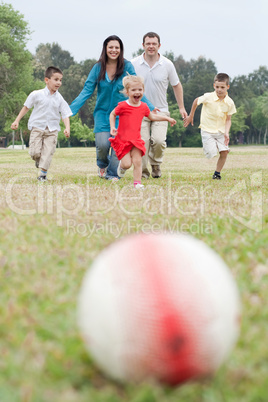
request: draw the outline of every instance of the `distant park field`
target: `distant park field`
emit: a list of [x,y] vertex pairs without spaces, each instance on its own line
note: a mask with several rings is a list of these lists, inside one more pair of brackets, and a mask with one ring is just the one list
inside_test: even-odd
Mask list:
[[[207,161],[201,148],[167,148],[160,178],[143,180],[144,191],[134,190],[132,169],[116,184],[97,176],[95,148],[61,148],[56,150],[48,176],[49,181],[41,185],[36,179],[38,172],[26,150],[0,149],[0,320],[0,402],[122,402],[268,402],[268,374],[268,146],[234,146],[231,150],[220,180],[212,180],[216,159]],[[241,297],[242,309],[241,332],[238,342],[228,360],[213,378],[172,388],[149,382],[141,384],[118,384],[106,378],[98,369],[86,351],[77,327],[76,310],[78,293],[85,273],[101,250],[121,237],[137,232],[152,233],[171,232],[185,232],[203,241],[220,255],[230,268],[237,282]]]

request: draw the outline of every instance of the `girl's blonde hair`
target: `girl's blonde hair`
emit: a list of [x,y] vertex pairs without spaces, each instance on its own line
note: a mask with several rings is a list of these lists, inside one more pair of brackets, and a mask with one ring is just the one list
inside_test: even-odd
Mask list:
[[130,83],[138,82],[139,83],[143,86],[143,90],[144,88],[144,81],[143,77],[139,76],[131,75],[128,74],[128,75],[124,77],[122,82],[124,87],[123,91],[122,91],[126,96],[127,94],[127,92],[130,86]]

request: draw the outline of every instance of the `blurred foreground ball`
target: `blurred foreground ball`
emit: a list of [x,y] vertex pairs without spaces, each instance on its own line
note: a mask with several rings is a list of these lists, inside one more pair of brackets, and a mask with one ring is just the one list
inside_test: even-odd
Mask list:
[[78,306],[79,326],[89,352],[99,366],[107,375],[116,380],[136,382],[150,378],[171,385],[175,385],[187,380],[200,378],[213,374],[228,356],[238,336],[240,308],[239,297],[236,285],[227,267],[218,255],[202,242],[189,236],[169,234],[153,235],[138,234],[130,236],[116,242],[101,252],[86,275],[80,292]]

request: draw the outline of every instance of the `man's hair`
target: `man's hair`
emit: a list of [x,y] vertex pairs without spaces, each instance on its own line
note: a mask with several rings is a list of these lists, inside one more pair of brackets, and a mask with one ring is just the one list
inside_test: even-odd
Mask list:
[[156,37],[158,39],[159,45],[160,43],[160,37],[157,33],[153,32],[149,32],[143,36],[143,45],[145,42],[146,37],[152,38]]
[[126,96],[127,94],[127,92],[130,86],[130,83],[138,82],[139,83],[143,86],[144,89],[144,81],[143,77],[139,76],[132,75],[128,75],[124,77],[122,82],[124,87],[124,90],[122,91]]
[[214,78],[214,82],[218,81],[219,82],[224,82],[228,85],[229,85],[230,79],[229,75],[225,73],[218,73]]
[[53,66],[51,66],[47,68],[45,72],[45,78],[49,78],[49,79],[51,78],[53,74],[58,73],[62,75],[63,75],[62,71],[58,68]]

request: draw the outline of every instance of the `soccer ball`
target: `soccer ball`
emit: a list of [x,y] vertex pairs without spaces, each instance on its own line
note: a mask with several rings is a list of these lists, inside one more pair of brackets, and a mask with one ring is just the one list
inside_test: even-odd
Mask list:
[[104,249],[96,259],[84,278],[78,301],[78,323],[87,348],[96,363],[109,376],[118,381],[137,382],[152,379],[165,384],[174,385],[190,380],[211,376],[227,358],[237,339],[239,331],[240,305],[238,290],[229,269],[218,255],[202,242],[188,235],[174,234],[137,234],[123,238]]

